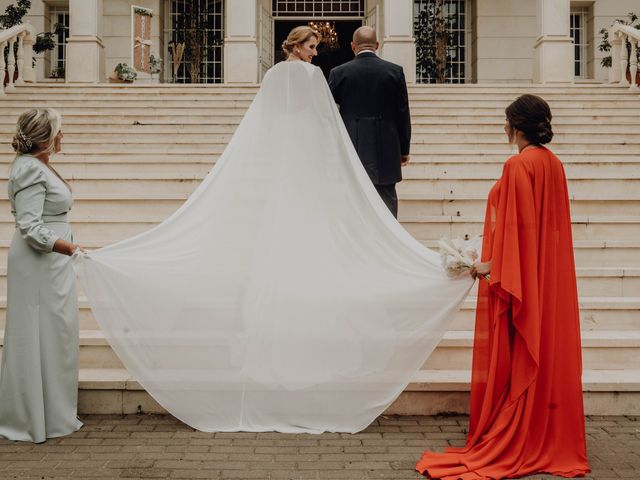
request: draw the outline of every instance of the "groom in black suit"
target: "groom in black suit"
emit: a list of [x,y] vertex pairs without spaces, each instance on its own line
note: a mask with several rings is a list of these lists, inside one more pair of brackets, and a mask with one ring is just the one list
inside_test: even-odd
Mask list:
[[379,46],[374,28],[363,26],[355,31],[351,45],[356,57],[351,61],[332,69],[329,76],[329,85],[354,146],[372,182],[387,206],[397,219],[398,203],[395,184],[402,180],[401,167],[407,165],[411,159],[409,154],[411,131],[410,116],[406,83],[402,67],[393,63],[382,60],[375,53]]

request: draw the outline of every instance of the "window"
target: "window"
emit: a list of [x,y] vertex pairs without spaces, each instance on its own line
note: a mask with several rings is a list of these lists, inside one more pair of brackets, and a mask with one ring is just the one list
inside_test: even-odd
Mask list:
[[571,7],[570,16],[570,35],[573,40],[574,46],[574,74],[576,78],[588,78],[587,69],[587,63],[589,47],[587,28],[587,22],[589,7]]
[[[468,15],[467,0],[444,0],[444,9],[442,13],[445,22],[446,40],[445,83],[464,83],[468,75],[467,60],[467,37],[469,33],[468,24]],[[437,79],[436,70],[436,47],[435,32],[437,4],[436,0],[414,0],[414,23],[417,53],[417,83],[436,83]]]
[[181,43],[186,45],[174,76],[173,67],[173,56],[174,49],[170,48],[166,56],[165,66],[168,79],[172,79],[176,83],[221,83],[223,79],[223,49],[222,45],[224,36],[223,27],[224,23],[223,10],[224,0],[171,0],[169,14],[169,40],[166,44],[172,46]]
[[364,0],[326,0],[322,1],[300,0],[273,0],[273,17],[280,17],[363,17],[365,14],[365,10]]
[[66,62],[66,53],[67,39],[69,35],[69,12],[68,8],[55,7],[51,7],[50,11],[51,27],[51,31],[54,32],[54,38],[55,46],[52,52],[51,63],[51,69],[50,76],[61,78],[65,76]]

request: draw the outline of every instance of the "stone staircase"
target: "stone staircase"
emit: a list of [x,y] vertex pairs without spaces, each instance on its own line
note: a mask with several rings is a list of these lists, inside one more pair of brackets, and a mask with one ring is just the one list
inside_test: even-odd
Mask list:
[[[640,138],[637,133],[640,116],[640,99],[623,88],[595,85],[570,87],[469,85],[461,86],[410,86],[413,123],[412,163],[404,170],[405,180],[399,187],[401,222],[423,244],[432,248],[443,234],[457,237],[481,232],[486,196],[512,151],[503,135],[504,106],[524,92],[540,94],[552,104],[556,136],[550,146],[564,162],[569,181],[582,322],[585,403],[588,414],[640,414]],[[14,227],[6,194],[7,175],[14,156],[9,146],[18,113],[33,106],[51,106],[63,112],[64,151],[53,160],[73,186],[75,202],[71,218],[76,239],[91,250],[147,230],[177,209],[202,180],[225,147],[258,88],[254,86],[76,86],[43,84],[19,87],[0,101],[0,296],[6,292],[6,254]],[[472,348],[475,298],[474,288],[444,338],[419,374],[390,409],[389,413],[425,414],[467,410]],[[80,290],[80,412],[100,413],[163,411],[126,371],[104,339]],[[0,332],[4,327],[6,297],[0,297]]]

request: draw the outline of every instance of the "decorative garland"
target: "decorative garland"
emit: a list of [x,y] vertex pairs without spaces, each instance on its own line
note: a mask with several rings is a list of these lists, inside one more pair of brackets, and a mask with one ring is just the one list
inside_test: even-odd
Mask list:
[[153,12],[152,10],[138,7],[134,7],[133,12],[134,10],[134,14],[138,14],[150,17],[153,17]]

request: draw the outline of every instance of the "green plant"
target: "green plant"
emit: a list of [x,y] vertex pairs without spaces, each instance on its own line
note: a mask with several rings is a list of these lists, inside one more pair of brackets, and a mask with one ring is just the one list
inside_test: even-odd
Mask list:
[[134,14],[138,14],[150,17],[153,17],[153,14],[151,10],[149,10],[142,8],[137,7],[133,9],[134,13]]
[[119,79],[128,82],[133,82],[137,77],[137,72],[133,68],[129,66],[125,63],[120,63],[115,67],[115,71]]
[[[615,23],[619,23],[624,25],[628,25],[639,30],[640,30],[640,24],[638,15],[632,12],[627,14],[627,19],[616,19]],[[602,37],[601,43],[598,48],[600,52],[611,52],[611,45],[609,39],[609,31],[606,27],[600,30]],[[601,59],[601,65],[606,68],[610,68],[612,65],[612,56],[608,55]],[[631,54],[631,44],[628,39],[626,42],[627,54],[628,52],[627,58],[630,58]],[[640,63],[640,50],[638,50],[637,55],[638,60]]]
[[0,29],[8,29],[14,26],[21,24],[23,18],[28,12],[31,7],[31,1],[27,0],[18,0],[15,5],[11,4],[6,7],[4,15],[0,15]]
[[56,45],[55,37],[59,35],[65,28],[64,24],[60,23],[55,23],[53,32],[44,32],[37,35],[36,40],[33,47],[34,53],[38,54],[47,51],[54,49]]
[[430,79],[438,83],[444,83],[446,79],[446,69],[448,58],[448,46],[452,45],[453,38],[448,27],[454,21],[454,15],[445,15],[445,0],[434,0],[427,3],[419,13],[414,23],[417,67],[422,77]]
[[[11,4],[6,7],[4,15],[0,15],[0,29],[7,29],[23,23],[23,17],[27,14],[31,7],[31,0],[18,0],[15,5]],[[64,25],[56,23],[53,32],[44,32],[40,33],[36,36],[36,40],[33,46],[34,53],[37,54],[54,49],[55,47],[55,36],[59,34],[64,29]],[[5,51],[5,56],[8,55],[8,47]]]
[[65,67],[61,66],[56,68],[52,69],[50,76],[50,78],[65,78]]
[[150,72],[153,76],[153,74],[157,74],[161,72],[162,60],[162,58],[156,53],[152,52],[149,58]]

